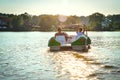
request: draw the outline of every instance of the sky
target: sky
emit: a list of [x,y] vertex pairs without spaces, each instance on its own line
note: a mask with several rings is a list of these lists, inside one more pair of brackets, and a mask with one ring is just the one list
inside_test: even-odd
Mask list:
[[83,16],[87,16],[92,14],[96,12],[103,13],[101,14],[107,15],[112,14],[110,15],[116,14],[120,14],[120,0],[0,0],[0,13],[17,14],[21,14],[26,12],[32,15],[50,14],[54,15],[58,14],[67,15],[72,15]]

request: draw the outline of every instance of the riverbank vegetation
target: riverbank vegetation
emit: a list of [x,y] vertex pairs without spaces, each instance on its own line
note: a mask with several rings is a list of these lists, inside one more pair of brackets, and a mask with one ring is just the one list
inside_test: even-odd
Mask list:
[[92,31],[116,31],[120,30],[120,14],[113,15],[109,15],[105,16],[106,15],[97,12],[92,14],[88,16],[75,16],[77,15],[66,16],[67,18],[68,19],[64,22],[60,22],[58,18],[60,16],[58,15],[49,15],[45,14],[37,16],[35,15],[31,15],[25,12],[25,13],[17,15],[13,14],[8,14],[0,13],[0,31],[55,31],[57,26],[58,25],[62,24],[66,26],[65,28],[64,26],[64,30],[68,30],[70,31],[75,29],[73,25],[74,24],[85,24],[87,29],[87,30]]

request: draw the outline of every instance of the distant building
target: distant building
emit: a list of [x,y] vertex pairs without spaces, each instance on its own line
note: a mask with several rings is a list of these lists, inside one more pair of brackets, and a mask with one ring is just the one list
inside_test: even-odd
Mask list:
[[1,17],[0,15],[0,29],[4,29],[9,28],[10,18],[6,17]]

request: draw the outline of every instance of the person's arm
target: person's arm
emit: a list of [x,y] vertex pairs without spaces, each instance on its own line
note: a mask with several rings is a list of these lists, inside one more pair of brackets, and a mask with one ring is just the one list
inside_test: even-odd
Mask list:
[[66,40],[67,41],[69,37],[68,34],[63,32],[64,36],[65,36]]
[[65,32],[65,36],[68,40],[68,38],[73,38],[71,36],[66,33]]
[[84,34],[85,30],[83,28],[82,34]]
[[55,33],[55,38],[57,35],[57,33]]
[[66,38],[68,38],[68,34],[66,33],[62,33],[64,34]]
[[85,29],[84,27],[82,33],[84,34],[85,33]]

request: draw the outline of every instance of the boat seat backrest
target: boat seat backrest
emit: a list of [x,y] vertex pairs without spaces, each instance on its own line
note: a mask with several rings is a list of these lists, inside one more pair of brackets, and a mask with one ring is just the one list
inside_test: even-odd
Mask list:
[[65,44],[66,43],[66,39],[64,35],[57,35],[56,38],[56,40],[62,44]]

